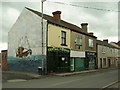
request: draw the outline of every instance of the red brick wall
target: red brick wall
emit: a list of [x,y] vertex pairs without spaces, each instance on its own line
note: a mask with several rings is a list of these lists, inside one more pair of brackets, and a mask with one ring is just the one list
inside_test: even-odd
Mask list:
[[7,70],[7,50],[4,50],[1,52],[2,56],[2,69],[3,71]]
[[1,52],[0,54],[0,68],[1,70],[1,65],[2,59]]

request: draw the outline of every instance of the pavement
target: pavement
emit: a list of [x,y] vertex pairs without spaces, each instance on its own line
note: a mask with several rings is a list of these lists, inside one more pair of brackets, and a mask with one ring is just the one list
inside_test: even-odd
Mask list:
[[13,80],[17,80],[21,81],[24,80],[22,81],[26,80],[37,79],[48,77],[55,76],[60,76],[61,77],[75,75],[80,74],[91,73],[96,72],[103,71],[107,70],[105,71],[109,70],[114,69],[116,68],[111,68],[107,69],[103,69],[89,70],[82,71],[76,72],[61,73],[56,73],[58,74],[54,73],[50,74],[51,75],[40,75],[37,73],[27,72],[23,72],[9,71],[2,71],[2,82],[7,82]]
[[10,71],[2,71],[2,82],[7,82],[7,81],[19,79],[20,80],[27,80],[36,79],[44,77],[36,73],[28,72],[24,72]]

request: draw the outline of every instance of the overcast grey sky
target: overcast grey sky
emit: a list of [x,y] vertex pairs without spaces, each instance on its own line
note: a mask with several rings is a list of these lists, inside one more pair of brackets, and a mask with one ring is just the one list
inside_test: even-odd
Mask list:
[[[52,12],[58,10],[62,11],[61,18],[64,20],[74,24],[78,26],[80,26],[81,23],[86,22],[89,24],[88,27],[88,31],[90,32],[94,32],[94,35],[98,37],[99,40],[108,39],[109,39],[109,42],[115,41],[116,43],[118,40],[118,12],[115,11],[118,11],[118,4],[117,0],[114,2],[97,2],[97,0],[94,0],[94,2],[82,2],[79,0],[48,0],[44,2],[44,13],[50,15],[52,15]],[[41,3],[35,0],[33,0],[37,2],[34,2],[30,0],[21,0],[21,2],[15,2],[15,0],[12,1],[14,2],[9,2],[10,0],[5,1],[7,2],[0,2],[0,29],[1,27],[0,34],[1,32],[0,41],[0,51],[6,49],[7,49],[7,45],[8,33],[10,30],[10,29],[15,22],[22,11],[24,7],[28,7],[33,9],[36,10],[41,11]],[[56,2],[60,2],[65,3],[65,4],[54,3]],[[76,5],[78,6],[72,6],[69,4]],[[104,9],[102,10],[97,10],[99,9]],[[109,11],[104,11],[106,10],[111,10]],[[41,0],[37,0],[39,1]],[[89,8],[86,8],[87,7]]]

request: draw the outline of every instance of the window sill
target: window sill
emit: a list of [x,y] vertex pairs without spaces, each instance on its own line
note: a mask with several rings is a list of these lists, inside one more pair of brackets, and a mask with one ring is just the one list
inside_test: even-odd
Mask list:
[[67,46],[69,45],[63,44],[60,45],[63,46]]
[[77,44],[74,45],[82,46],[83,45]]
[[88,47],[92,49],[94,47]]
[[105,52],[102,52],[102,54],[105,54]]

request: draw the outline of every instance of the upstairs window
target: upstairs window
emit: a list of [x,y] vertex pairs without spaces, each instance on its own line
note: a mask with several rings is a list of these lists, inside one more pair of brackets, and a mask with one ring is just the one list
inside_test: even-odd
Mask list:
[[66,33],[67,32],[63,31],[61,33],[61,45],[66,45]]
[[78,35],[76,35],[75,42],[75,44],[80,45],[82,45],[82,36]]
[[89,47],[92,48],[93,48],[93,40],[91,39],[89,39],[88,43],[89,41]]
[[113,53],[112,48],[110,49],[111,55]]
[[105,53],[106,52],[106,48],[104,46],[102,49],[102,53]]

